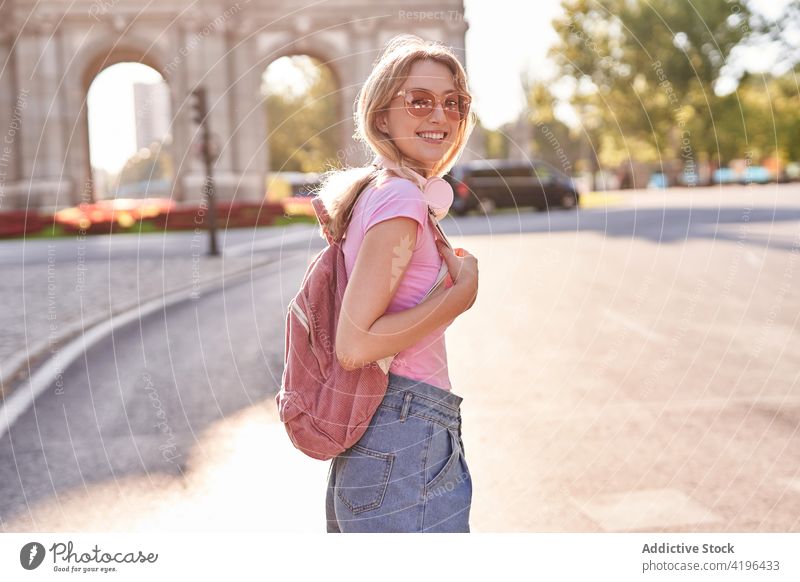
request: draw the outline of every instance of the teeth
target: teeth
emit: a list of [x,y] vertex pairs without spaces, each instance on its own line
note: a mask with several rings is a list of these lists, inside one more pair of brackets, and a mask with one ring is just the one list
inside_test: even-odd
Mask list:
[[421,132],[417,134],[423,138],[430,139],[435,139],[439,140],[444,139],[444,132]]

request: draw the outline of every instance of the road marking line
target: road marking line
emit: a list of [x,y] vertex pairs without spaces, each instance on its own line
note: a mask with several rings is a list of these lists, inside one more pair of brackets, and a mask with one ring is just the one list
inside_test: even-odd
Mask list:
[[669,341],[667,337],[648,328],[635,320],[630,318],[623,314],[607,308],[604,313],[606,317],[616,321],[628,329],[640,335],[649,341],[656,343],[665,343]]
[[722,521],[720,517],[704,506],[677,489],[653,489],[601,495],[584,500],[575,500],[581,511],[598,523],[605,532],[698,524]]

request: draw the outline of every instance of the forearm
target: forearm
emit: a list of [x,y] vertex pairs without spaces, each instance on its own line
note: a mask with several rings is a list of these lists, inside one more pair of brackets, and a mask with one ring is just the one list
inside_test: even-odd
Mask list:
[[465,298],[465,290],[456,285],[446,289],[441,289],[433,293],[424,301],[411,308],[399,312],[387,313],[376,320],[368,331],[361,331],[350,343],[354,350],[348,354],[348,359],[352,361],[352,367],[357,368],[399,352],[413,345],[440,327],[453,321],[464,309],[470,298]]

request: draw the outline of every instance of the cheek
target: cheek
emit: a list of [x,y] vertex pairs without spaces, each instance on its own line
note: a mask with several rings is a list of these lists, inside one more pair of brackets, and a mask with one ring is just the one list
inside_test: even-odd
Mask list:
[[403,122],[405,121],[400,114],[404,112],[395,109],[391,109],[386,116],[387,132],[392,136],[396,136],[401,134],[403,130]]
[[453,123],[448,131],[448,135],[445,141],[450,144],[455,143],[457,134],[459,127],[458,123]]

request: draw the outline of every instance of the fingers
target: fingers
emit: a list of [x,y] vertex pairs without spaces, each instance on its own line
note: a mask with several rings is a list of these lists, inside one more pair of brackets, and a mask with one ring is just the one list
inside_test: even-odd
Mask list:
[[441,241],[440,239],[436,239],[437,248],[438,248],[440,253],[444,255],[453,254],[453,250],[446,244]]

